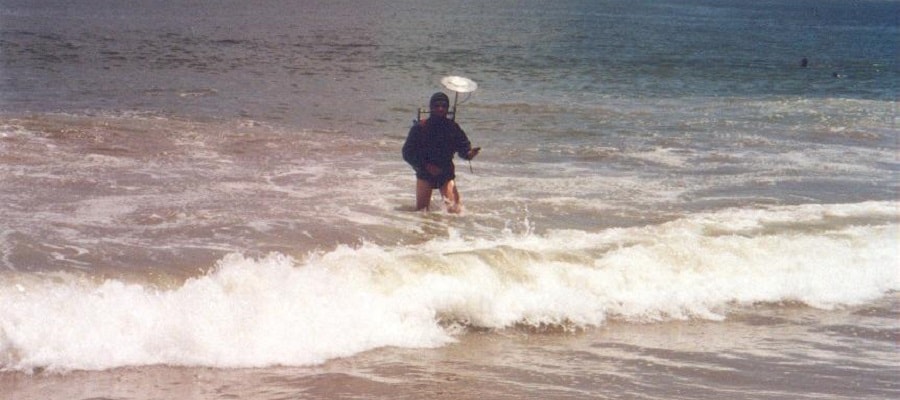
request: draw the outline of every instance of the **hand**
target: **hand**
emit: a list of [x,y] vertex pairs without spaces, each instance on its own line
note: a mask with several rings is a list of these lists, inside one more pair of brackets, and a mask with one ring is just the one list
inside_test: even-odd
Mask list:
[[466,158],[468,160],[474,159],[473,158],[478,155],[481,149],[480,147],[476,147],[471,149],[468,151]]
[[430,163],[426,163],[425,167],[428,173],[432,175],[439,175],[442,171],[442,169],[435,165]]

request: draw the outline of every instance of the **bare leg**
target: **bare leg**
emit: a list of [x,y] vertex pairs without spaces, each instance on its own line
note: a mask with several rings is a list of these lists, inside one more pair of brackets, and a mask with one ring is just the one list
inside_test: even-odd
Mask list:
[[460,213],[462,209],[461,198],[458,191],[454,180],[451,180],[446,183],[440,188],[441,193],[448,208],[448,212],[455,213]]
[[431,185],[428,181],[417,179],[416,192],[416,210],[420,211],[429,209],[432,193],[432,189]]

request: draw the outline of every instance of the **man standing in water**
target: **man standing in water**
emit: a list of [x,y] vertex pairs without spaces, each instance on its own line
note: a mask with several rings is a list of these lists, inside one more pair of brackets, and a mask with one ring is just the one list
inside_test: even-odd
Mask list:
[[474,158],[479,152],[481,148],[473,148],[465,133],[456,122],[448,118],[449,99],[446,94],[439,92],[433,95],[429,102],[430,115],[427,120],[417,122],[410,130],[402,151],[404,160],[411,165],[415,172],[417,180],[416,193],[416,209],[421,211],[429,209],[433,189],[439,189],[449,212],[456,213],[461,212],[461,199],[455,184],[455,167],[453,163],[454,153],[467,160]]

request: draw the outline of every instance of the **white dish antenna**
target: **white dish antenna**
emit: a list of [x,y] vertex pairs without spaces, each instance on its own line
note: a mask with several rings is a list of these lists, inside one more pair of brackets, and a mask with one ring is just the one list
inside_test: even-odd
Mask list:
[[441,79],[441,84],[449,90],[459,93],[467,93],[474,92],[478,87],[477,83],[470,79],[465,77],[457,76],[447,76]]

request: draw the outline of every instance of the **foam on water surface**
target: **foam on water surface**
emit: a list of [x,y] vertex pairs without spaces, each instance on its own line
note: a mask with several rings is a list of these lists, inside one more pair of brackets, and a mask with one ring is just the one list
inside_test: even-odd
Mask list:
[[116,279],[100,280],[77,274],[4,274],[0,286],[0,302],[6,306],[0,317],[0,359],[5,370],[58,369],[104,369],[122,366],[158,364],[227,367],[250,367],[274,365],[310,365],[380,347],[434,347],[453,341],[459,327],[502,329],[523,326],[580,329],[601,326],[611,319],[644,322],[700,318],[720,321],[754,303],[800,302],[820,309],[861,304],[900,288],[896,242],[898,232],[896,203],[863,203],[846,205],[785,207],[753,210],[739,209],[692,216],[658,225],[591,232],[569,230],[509,235],[493,239],[449,236],[414,245],[341,247],[296,259],[276,253],[260,258],[229,254],[206,274],[169,286]]

